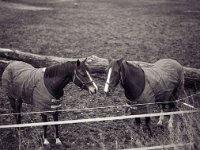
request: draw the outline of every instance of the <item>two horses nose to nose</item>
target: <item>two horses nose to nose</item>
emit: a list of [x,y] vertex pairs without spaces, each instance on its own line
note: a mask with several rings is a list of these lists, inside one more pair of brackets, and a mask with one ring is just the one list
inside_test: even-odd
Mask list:
[[[97,93],[98,89],[92,86],[89,86],[88,88],[91,94],[93,94]],[[109,94],[110,90],[109,88],[105,90],[104,88],[104,92],[106,96]]]

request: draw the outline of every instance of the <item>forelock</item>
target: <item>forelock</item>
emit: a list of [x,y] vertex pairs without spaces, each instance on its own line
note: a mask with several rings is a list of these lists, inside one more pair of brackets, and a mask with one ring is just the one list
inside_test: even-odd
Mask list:
[[79,67],[80,70],[85,71],[86,71],[90,72],[88,67],[86,67],[88,66],[84,64],[86,63],[81,62],[81,63]]
[[118,71],[120,67],[118,63],[116,62],[118,61],[113,61],[112,68],[114,71]]

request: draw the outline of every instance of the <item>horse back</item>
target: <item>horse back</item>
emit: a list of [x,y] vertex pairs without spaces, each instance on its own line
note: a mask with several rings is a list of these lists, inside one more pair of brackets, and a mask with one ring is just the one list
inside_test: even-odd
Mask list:
[[2,75],[2,86],[7,96],[17,99],[21,99],[26,100],[26,103],[31,104],[32,104],[32,93],[34,88],[36,84],[40,79],[41,77],[41,73],[40,69],[35,68],[29,64],[19,61],[15,61],[11,63],[5,68],[5,69]]
[[172,94],[177,88],[181,88],[182,85],[183,87],[184,77],[184,71],[182,65],[179,64],[176,60],[168,59],[162,59],[154,63],[152,67],[143,69],[145,73],[146,78],[147,78],[152,91],[154,94],[156,102],[157,101],[168,101],[172,95]]
[[183,66],[175,60],[171,59],[161,59],[159,60],[158,61],[154,63],[154,66],[158,68],[164,72],[166,72],[166,74],[170,76],[174,76],[176,73],[178,78],[182,77],[179,75],[184,73]]

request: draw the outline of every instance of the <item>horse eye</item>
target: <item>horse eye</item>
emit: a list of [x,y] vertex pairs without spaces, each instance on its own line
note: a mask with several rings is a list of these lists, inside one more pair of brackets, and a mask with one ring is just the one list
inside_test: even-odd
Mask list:
[[84,77],[88,76],[86,74],[82,74],[83,78]]
[[114,72],[111,74],[118,74],[118,71],[116,70],[111,71]]
[[80,71],[80,75],[84,77],[87,76],[85,75],[87,74],[82,71]]

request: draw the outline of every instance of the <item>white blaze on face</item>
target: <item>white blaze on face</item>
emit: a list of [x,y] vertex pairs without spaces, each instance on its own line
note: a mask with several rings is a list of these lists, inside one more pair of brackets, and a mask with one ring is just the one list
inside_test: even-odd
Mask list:
[[112,68],[110,68],[108,72],[107,80],[105,84],[104,92],[108,92],[109,88],[109,85],[111,76]]
[[97,91],[98,91],[98,87],[97,86],[90,75],[88,71],[86,71],[87,74],[89,78],[96,90]]
[[42,68],[42,72],[45,72],[46,70],[46,68]]

